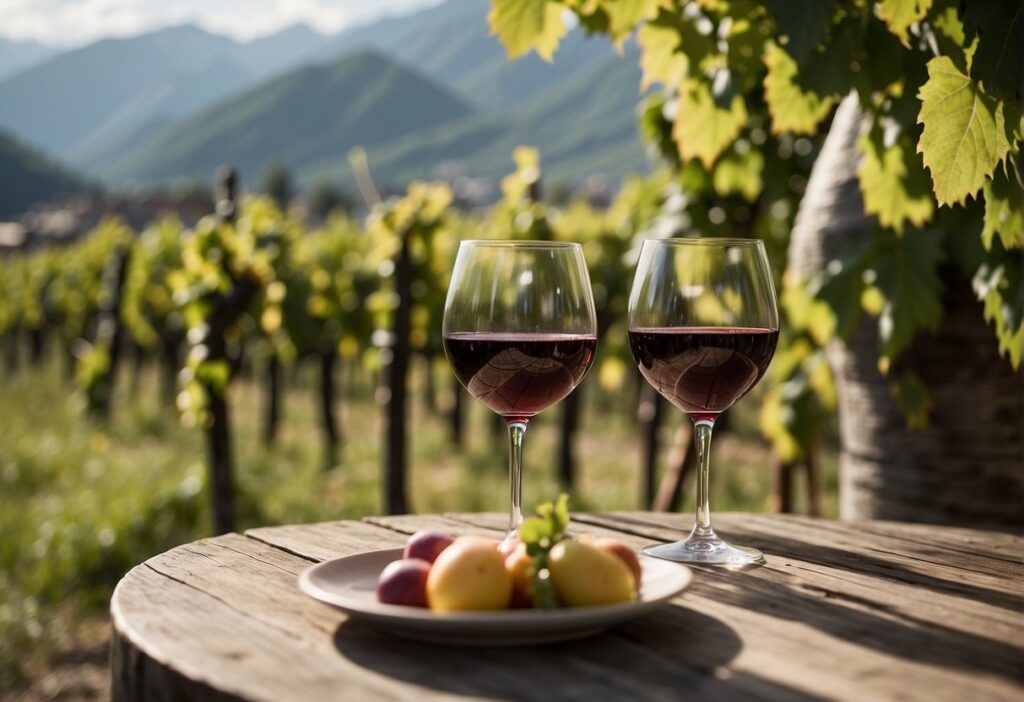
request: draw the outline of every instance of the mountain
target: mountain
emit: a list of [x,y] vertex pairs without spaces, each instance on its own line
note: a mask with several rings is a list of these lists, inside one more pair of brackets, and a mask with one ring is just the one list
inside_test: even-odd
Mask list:
[[148,103],[147,111],[166,111],[169,116],[182,116],[198,106],[193,103],[178,104],[161,97],[179,83],[187,83],[203,75],[206,92],[223,93],[231,88],[220,79],[220,72],[203,73],[202,69],[230,49],[233,42],[191,26],[182,26],[126,39],[107,39],[57,56],[0,83],[0,125],[51,154],[65,158],[78,146],[104,128],[106,120],[114,118],[130,103]]
[[[401,183],[414,179],[429,178],[437,164],[454,160],[461,161],[467,175],[499,177],[511,168],[510,157],[512,150],[520,144],[534,145],[540,149],[546,176],[552,179],[578,182],[591,173],[602,172],[618,178],[645,168],[646,163],[635,114],[640,76],[634,51],[624,57],[611,57],[596,63],[516,109],[499,113],[477,113],[432,129],[422,129],[397,142],[367,148],[376,178],[383,182]],[[347,175],[339,164],[320,163],[301,175],[300,182],[313,182],[324,177],[347,179]]]
[[551,64],[533,54],[522,57],[510,64],[503,46],[489,34],[487,19],[490,3],[479,0],[448,0],[443,3],[406,16],[380,20],[370,25],[351,28],[317,50],[310,59],[320,60],[365,46],[376,48],[387,56],[414,68],[454,90],[481,109],[499,111],[519,105],[599,61],[615,55],[605,38],[589,38],[580,30],[570,32],[563,40]]
[[0,80],[16,73],[44,60],[53,54],[55,50],[33,41],[20,41],[0,37]]
[[230,57],[252,75],[266,77],[304,63],[312,63],[311,57],[322,47],[332,42],[333,37],[319,33],[305,24],[295,24],[271,35],[254,39],[246,43],[238,44]]
[[118,135],[190,115],[216,101],[238,93],[270,75],[292,67],[329,39],[304,25],[297,25],[270,36],[242,44],[191,25],[182,25],[129,38],[107,39],[56,56],[0,82],[0,125],[47,152],[84,168],[106,151]]
[[87,187],[83,180],[48,161],[44,157],[15,140],[12,136],[0,131],[0,218],[9,218],[19,215],[35,203],[48,200],[56,196],[81,191]]
[[208,179],[218,164],[231,162],[248,179],[260,176],[270,163],[280,162],[292,169],[303,170],[312,163],[345,163],[348,150],[357,145],[368,147],[392,142],[417,129],[428,128],[468,115],[473,109],[460,98],[417,73],[367,49],[327,65],[308,66],[293,70],[173,125],[136,147],[96,163],[96,171],[113,183],[131,179],[146,182],[165,181],[181,177]]

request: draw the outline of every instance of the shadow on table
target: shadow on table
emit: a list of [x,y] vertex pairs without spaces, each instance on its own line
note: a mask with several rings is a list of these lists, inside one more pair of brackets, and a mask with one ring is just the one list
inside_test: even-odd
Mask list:
[[[941,619],[942,608],[934,608],[936,617],[927,619],[911,615],[899,608],[836,589],[795,587],[790,583],[737,573],[731,576],[735,578],[735,588],[717,588],[702,594],[717,601],[749,609],[756,609],[778,617],[802,622],[838,638],[904,659],[957,669],[989,673],[1018,682],[1024,681],[1019,648],[1008,643],[947,626]],[[1022,598],[935,578],[905,569],[892,562],[822,546],[733,529],[729,534],[745,542],[754,542],[768,554],[781,555],[791,554],[800,560],[852,572],[880,575],[947,595],[968,597],[1000,607],[1021,609]]]
[[533,700],[675,700],[694,693],[708,699],[732,700],[750,696],[779,697],[806,702],[819,699],[756,677],[730,670],[726,665],[739,653],[743,644],[734,629],[711,617],[683,607],[671,607],[589,638],[568,642],[505,648],[446,646],[405,640],[351,621],[341,624],[335,632],[334,643],[340,654],[356,665],[399,680],[446,693],[520,701]]

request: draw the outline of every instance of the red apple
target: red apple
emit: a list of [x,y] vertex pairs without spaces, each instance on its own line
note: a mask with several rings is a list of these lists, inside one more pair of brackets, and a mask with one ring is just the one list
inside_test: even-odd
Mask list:
[[377,600],[383,603],[427,608],[426,582],[432,565],[423,559],[413,558],[407,558],[390,563],[382,572],[378,579],[376,590]]
[[453,543],[454,538],[450,535],[434,531],[420,531],[413,535],[407,543],[402,556],[406,559],[421,559],[429,563],[433,563],[443,550]]

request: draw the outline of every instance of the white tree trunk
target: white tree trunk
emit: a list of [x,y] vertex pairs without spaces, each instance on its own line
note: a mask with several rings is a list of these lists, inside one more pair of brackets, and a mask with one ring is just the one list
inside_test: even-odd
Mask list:
[[[875,518],[946,523],[1021,525],[1024,521],[1024,374],[1017,373],[998,355],[994,332],[983,321],[981,308],[962,275],[952,265],[944,278],[944,320],[939,334],[921,335],[897,361],[899,367],[913,369],[925,384],[933,402],[929,425],[924,430],[911,430],[888,389],[891,381],[877,370],[879,342],[876,320],[865,316],[848,342],[832,341],[827,352],[837,382],[841,447],[840,506],[842,518]],[[871,235],[855,171],[860,157],[854,147],[864,119],[853,94],[841,103],[813,171],[796,220],[789,251],[790,274],[801,276],[840,256],[850,240]]]

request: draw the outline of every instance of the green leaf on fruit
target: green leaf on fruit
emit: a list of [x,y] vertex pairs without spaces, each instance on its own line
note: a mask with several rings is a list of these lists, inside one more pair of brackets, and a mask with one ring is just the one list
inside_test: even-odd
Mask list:
[[535,608],[542,609],[557,608],[558,604],[551,581],[547,565],[550,551],[556,543],[566,538],[565,531],[569,524],[568,495],[563,492],[555,502],[546,502],[536,507],[536,516],[527,519],[520,528],[520,539],[526,547],[527,553],[533,560],[530,570],[530,581],[529,594]]

